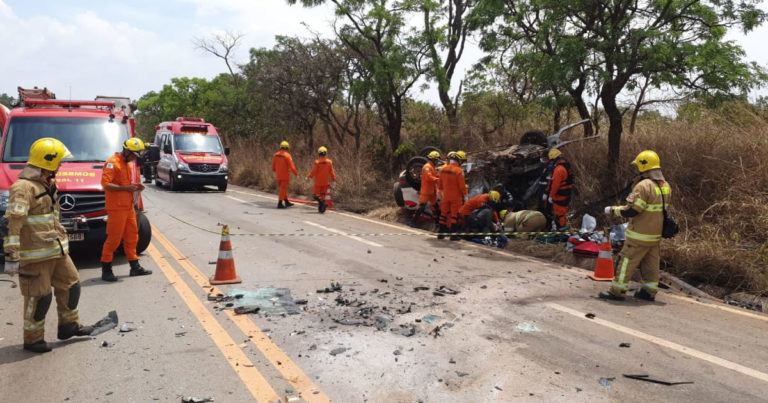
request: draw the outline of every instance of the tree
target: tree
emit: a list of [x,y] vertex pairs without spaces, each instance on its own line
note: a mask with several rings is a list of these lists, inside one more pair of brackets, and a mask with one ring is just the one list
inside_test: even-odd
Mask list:
[[238,77],[232,67],[231,54],[238,45],[244,34],[236,32],[225,31],[227,32],[216,34],[207,38],[195,38],[193,42],[196,48],[212,54],[217,57],[221,58],[225,63],[230,74],[236,82]]
[[538,27],[532,42],[546,44],[552,30],[557,30],[557,39],[569,45],[560,52],[565,58],[542,58],[542,68],[574,82],[581,79],[586,80],[586,88],[594,88],[608,118],[608,167],[613,170],[619,163],[623,116],[616,99],[634,77],[648,76],[654,84],[685,88],[701,93],[744,93],[766,79],[766,74],[757,64],[744,61],[744,51],[732,42],[723,39],[728,29],[739,28],[746,32],[760,25],[767,15],[750,2],[739,2],[732,0],[660,0],[483,0],[482,10],[486,19],[495,16],[514,23],[514,34],[525,35],[525,26]]
[[[356,94],[365,94],[370,97],[378,111],[379,117],[389,140],[390,151],[394,154],[400,145],[403,120],[403,104],[409,92],[423,73],[422,59],[424,54],[424,45],[419,39],[417,34],[406,29],[406,8],[402,1],[376,0],[329,0],[334,6],[338,18],[334,27],[337,37],[355,59],[358,74],[350,86]],[[326,0],[286,0],[290,4],[295,4],[300,1],[306,8],[325,4]]]
[[1,93],[3,94],[0,94],[0,104],[4,105],[9,108],[10,108],[16,103],[16,99],[9,95],[5,93]]

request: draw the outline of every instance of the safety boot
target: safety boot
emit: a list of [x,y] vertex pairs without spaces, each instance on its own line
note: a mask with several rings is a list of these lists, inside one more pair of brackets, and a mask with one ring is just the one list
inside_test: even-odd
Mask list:
[[448,229],[446,225],[440,223],[438,231],[437,239],[443,239],[445,238],[445,234],[448,233]]
[[451,233],[450,238],[451,241],[456,241],[461,240],[461,237],[459,235],[455,235],[458,229],[456,226],[452,226],[448,228],[448,232]]
[[634,297],[634,298],[643,300],[648,301],[655,301],[655,296],[650,294],[646,289],[642,288],[635,292]]
[[287,199],[285,201],[284,199],[285,208],[288,208],[293,206],[295,204],[291,202]]
[[131,276],[135,276],[148,275],[152,274],[152,271],[144,268],[140,265],[138,260],[131,260],[133,261],[129,261],[130,269],[129,275]]
[[277,208],[280,209],[284,209],[287,207],[283,205],[283,201],[281,199],[278,203]]
[[30,344],[25,343],[23,347],[25,350],[36,353],[42,353],[49,352],[52,350],[44,340],[40,340],[40,341]]
[[59,340],[66,340],[74,336],[87,336],[91,334],[94,330],[93,326],[88,325],[88,326],[79,325],[77,322],[72,322],[58,327],[58,332],[57,336]]
[[323,200],[321,200],[318,207],[318,210],[321,214],[325,212],[327,208],[327,203]]
[[101,277],[103,281],[112,282],[114,282],[118,280],[116,276],[114,274],[112,270],[112,262],[102,262],[102,277]]
[[597,296],[601,299],[619,301],[624,301],[626,297],[618,295],[617,295],[610,292],[600,292]]

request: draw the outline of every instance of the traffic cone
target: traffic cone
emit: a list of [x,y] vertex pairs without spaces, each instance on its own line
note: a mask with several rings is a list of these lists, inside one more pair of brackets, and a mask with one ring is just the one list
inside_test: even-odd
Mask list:
[[614,279],[614,268],[611,243],[606,241],[601,243],[594,272],[595,273],[587,275],[592,279],[598,281],[610,281]]
[[325,200],[326,208],[333,208],[333,206],[331,196],[331,191],[330,186],[326,189]]
[[235,268],[230,239],[229,229],[227,225],[223,225],[220,246],[215,275],[209,280],[211,285],[240,283],[242,282],[241,278],[237,276]]

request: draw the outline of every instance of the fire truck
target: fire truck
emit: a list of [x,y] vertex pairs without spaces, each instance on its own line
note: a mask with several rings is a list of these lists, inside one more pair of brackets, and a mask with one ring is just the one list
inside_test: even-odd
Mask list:
[[[2,134],[0,141],[0,215],[6,212],[10,187],[26,164],[31,145],[39,138],[48,137],[57,138],[65,144],[73,156],[63,160],[56,176],[58,199],[62,213],[62,223],[66,229],[71,246],[82,243],[100,245],[105,241],[107,214],[105,208],[105,197],[100,182],[104,162],[116,152],[120,151],[125,140],[134,136],[135,126],[133,115],[135,108],[129,98],[119,97],[97,96],[94,100],[66,100],[56,99],[55,94],[47,89],[26,89],[19,87],[18,104],[11,109],[0,108],[0,127]],[[136,252],[143,252],[151,241],[151,227],[147,217],[143,213],[143,203],[140,191],[134,194],[134,204],[137,214],[139,238]],[[148,160],[159,159],[157,149],[152,147]],[[134,182],[140,182],[139,167],[134,166]]]

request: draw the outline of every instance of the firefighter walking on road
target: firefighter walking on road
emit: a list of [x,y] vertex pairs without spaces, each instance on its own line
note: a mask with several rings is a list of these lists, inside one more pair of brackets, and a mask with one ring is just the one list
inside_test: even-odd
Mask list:
[[548,158],[553,162],[554,166],[552,173],[552,177],[549,181],[543,197],[546,197],[548,208],[551,209],[555,230],[560,231],[564,231],[568,229],[567,214],[570,201],[573,184],[573,180],[570,165],[562,155],[561,151],[557,149],[551,149],[548,154]]
[[332,160],[326,157],[328,151],[325,146],[321,146],[318,150],[319,157],[315,161],[312,171],[308,174],[307,178],[311,179],[314,178],[313,198],[318,202],[318,210],[321,214],[326,211],[327,205],[324,199],[331,183],[335,184],[336,180],[335,172],[333,166]]
[[[465,158],[462,151],[452,152],[448,154],[449,161],[440,168],[438,179],[438,189],[442,192],[441,213],[439,221],[439,232],[438,239],[443,239],[446,233],[451,233],[457,221],[458,215],[467,191],[464,175],[460,164]],[[460,240],[458,236],[451,235],[450,240]]]
[[117,281],[112,268],[114,253],[122,241],[125,254],[130,266],[129,276],[150,275],[152,271],[146,269],[140,265],[136,249],[138,241],[138,227],[134,203],[134,193],[143,191],[146,187],[141,183],[133,181],[133,170],[130,164],[138,160],[146,149],[143,141],[137,138],[130,138],[123,143],[123,150],[116,153],[105,162],[102,173],[101,184],[105,192],[105,207],[107,212],[106,239],[103,245],[101,257],[102,269],[102,280],[109,282]]
[[298,172],[296,168],[289,152],[290,144],[286,141],[282,141],[280,144],[280,150],[274,154],[272,162],[272,169],[275,173],[279,191],[278,196],[279,201],[277,207],[279,209],[283,209],[295,205],[288,200],[288,188],[290,181],[290,173],[293,173],[294,176],[298,176]]
[[81,289],[78,272],[70,257],[66,231],[60,220],[61,214],[54,178],[62,159],[71,155],[62,142],[52,138],[41,138],[32,144],[27,164],[19,175],[19,179],[9,189],[8,204],[4,219],[7,219],[7,234],[4,238],[5,263],[4,272],[12,276],[18,273],[21,293],[24,298],[24,314],[23,337],[25,350],[40,353],[52,351],[44,339],[45,317],[55,296],[58,317],[58,339],[65,340],[75,336],[88,336],[93,330],[93,326],[83,326],[79,320],[78,305]]
[[411,226],[416,227],[420,216],[424,213],[429,204],[433,217],[440,217],[440,212],[437,200],[437,189],[438,179],[436,166],[441,156],[439,151],[433,150],[427,156],[428,161],[423,165],[421,173],[421,184],[418,203],[419,203],[417,210],[412,217]]
[[634,294],[635,298],[651,301],[655,300],[660,276],[660,242],[662,238],[663,220],[663,210],[667,208],[671,195],[670,185],[665,180],[661,170],[660,159],[654,151],[646,150],[638,154],[632,163],[639,174],[624,206],[605,206],[605,213],[629,219],[626,235],[626,241],[615,267],[615,277],[608,292],[600,292],[599,298],[614,300],[624,300],[628,288],[628,284],[635,270],[639,267],[642,280],[642,288]]

